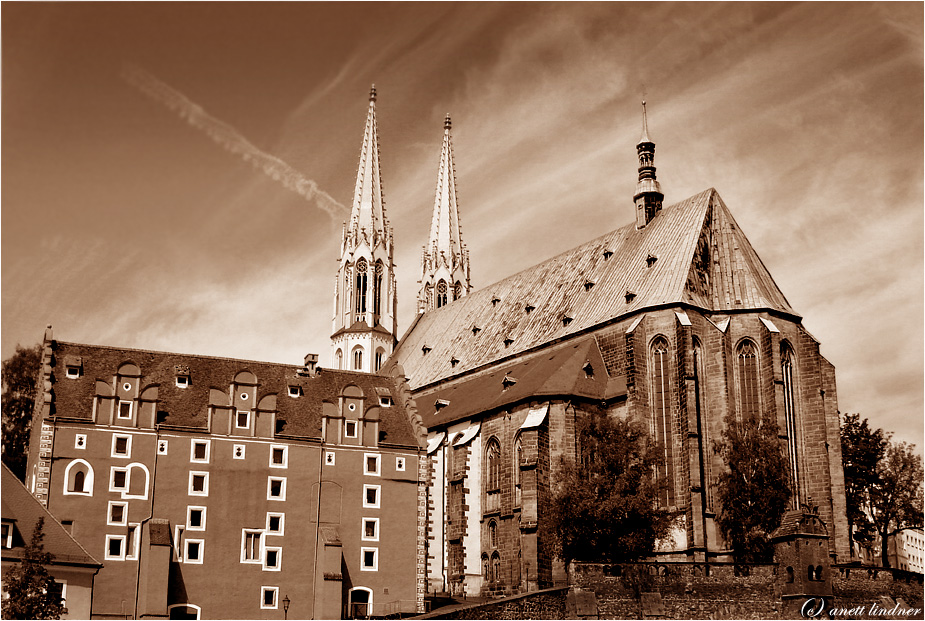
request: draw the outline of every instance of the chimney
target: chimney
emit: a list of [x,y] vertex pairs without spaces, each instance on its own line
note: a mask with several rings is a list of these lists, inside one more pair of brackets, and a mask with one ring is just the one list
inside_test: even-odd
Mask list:
[[317,372],[318,354],[309,353],[305,355],[303,369],[299,370],[301,375],[307,375],[314,378]]

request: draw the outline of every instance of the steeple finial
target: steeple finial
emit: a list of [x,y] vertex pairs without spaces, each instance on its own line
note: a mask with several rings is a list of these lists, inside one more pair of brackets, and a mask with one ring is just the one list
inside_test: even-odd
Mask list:
[[377,96],[375,84],[372,84],[371,87],[369,97],[369,101],[371,102],[375,102]]
[[444,125],[444,129],[446,130],[450,130],[452,125],[450,115],[448,112],[445,117]]
[[643,115],[643,126],[642,135],[638,144],[647,143],[652,142],[648,135],[647,124],[647,118],[646,101],[642,99]]
[[634,200],[636,211],[636,229],[643,229],[662,208],[663,195],[656,177],[656,169],[654,164],[655,144],[648,136],[646,100],[642,100],[643,126],[642,136],[636,146],[639,165],[638,170],[638,178]]

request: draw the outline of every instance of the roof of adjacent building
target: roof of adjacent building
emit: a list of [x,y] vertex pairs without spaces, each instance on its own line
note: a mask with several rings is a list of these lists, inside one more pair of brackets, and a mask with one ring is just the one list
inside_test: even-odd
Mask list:
[[419,315],[390,358],[402,367],[413,390],[471,371],[650,308],[667,305],[687,305],[718,313],[751,310],[776,312],[799,319],[716,191],[712,188],[665,208],[641,230],[631,223],[439,308]]
[[93,566],[103,566],[89,554],[27,489],[6,465],[2,465],[2,486],[3,492],[0,498],[0,512],[4,521],[11,520],[15,525],[15,530],[12,549],[3,549],[3,558],[22,558],[25,545],[30,542],[38,520],[44,518],[43,528],[44,538],[44,551],[53,555],[53,563]]
[[827,529],[824,523],[819,517],[817,513],[802,508],[793,510],[787,511],[782,517],[780,526],[771,534],[771,539],[777,539],[798,536],[810,535],[813,536],[827,536]]
[[[80,344],[55,341],[52,373],[55,380],[52,387],[54,411],[58,416],[91,419],[97,379],[111,385],[119,367],[128,361],[141,370],[140,390],[157,385],[157,409],[163,413],[162,424],[207,430],[210,389],[214,388],[226,393],[238,372],[248,371],[257,377],[257,404],[265,395],[276,395],[277,421],[286,421],[283,433],[287,436],[321,438],[322,403],[327,400],[334,404],[347,386],[357,386],[375,407],[384,391],[396,398],[400,392],[399,380],[384,376],[351,371],[318,368],[313,376],[303,372],[303,367],[276,363]],[[411,414],[400,399],[393,398],[391,407],[380,407],[380,429],[383,443],[417,448],[419,443],[410,418]],[[65,359],[80,356],[83,373],[76,379],[66,378]],[[189,378],[189,385],[183,389],[175,384],[179,366]],[[298,398],[289,398],[289,387],[299,387],[301,394]]]

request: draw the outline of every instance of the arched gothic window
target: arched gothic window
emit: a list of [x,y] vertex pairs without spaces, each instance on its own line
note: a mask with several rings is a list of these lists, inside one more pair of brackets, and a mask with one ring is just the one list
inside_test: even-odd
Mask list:
[[781,372],[783,384],[784,411],[787,439],[788,458],[791,478],[791,508],[798,508],[800,501],[800,476],[797,427],[795,412],[794,389],[794,362],[792,350],[786,342],[781,344]]
[[695,406],[698,432],[700,436],[699,456],[702,473],[703,500],[706,510],[712,511],[713,507],[712,471],[709,428],[706,416],[706,406],[703,393],[703,355],[702,346],[698,339],[693,339],[693,368],[695,395]]
[[501,450],[500,445],[496,439],[493,439],[488,442],[486,449],[485,474],[486,472],[486,511],[493,511],[500,508],[501,465]]
[[365,313],[367,309],[367,299],[368,265],[366,259],[362,258],[357,262],[356,269],[356,285],[355,298],[356,296],[355,313],[359,316],[356,318],[357,322],[363,318],[358,315]]
[[338,348],[335,353],[335,364],[337,369],[339,370],[343,369],[343,354],[342,350]]
[[489,543],[489,548],[494,549],[498,548],[497,533],[497,523],[493,520],[491,520],[488,525]]
[[363,370],[363,349],[358,347],[354,350],[353,355],[354,359],[353,362],[354,366],[354,370]]
[[77,459],[69,463],[65,471],[65,487],[64,494],[92,495],[93,491],[93,470],[89,463],[81,459]]
[[501,562],[500,555],[496,550],[491,557],[491,582],[500,582],[501,578]]
[[447,285],[445,281],[441,279],[437,285],[437,290],[436,303],[437,309],[447,304],[447,297],[448,289]]
[[673,399],[671,383],[671,366],[669,360],[669,351],[667,339],[659,337],[653,341],[651,349],[651,378],[652,408],[650,422],[650,433],[661,451],[661,457],[658,461],[657,475],[664,483],[666,488],[660,492],[659,501],[662,506],[671,506],[675,504],[674,483],[673,442],[674,438],[673,419]]
[[513,451],[513,472],[514,494],[514,505],[519,506],[522,501],[522,480],[521,465],[523,462],[523,451],[521,437],[519,434],[515,441]]
[[460,281],[456,281],[454,286],[453,299],[456,300],[461,298],[463,294],[463,290],[462,285]]
[[737,348],[737,377],[739,405],[738,414],[741,421],[760,417],[758,370],[759,371],[757,347],[751,340],[743,340]]
[[378,318],[381,313],[382,285],[384,269],[382,261],[377,261],[375,265],[375,273],[373,283],[373,312],[376,316],[378,322]]
[[381,368],[384,361],[385,353],[382,348],[378,348],[375,353],[375,360],[374,372],[378,372]]

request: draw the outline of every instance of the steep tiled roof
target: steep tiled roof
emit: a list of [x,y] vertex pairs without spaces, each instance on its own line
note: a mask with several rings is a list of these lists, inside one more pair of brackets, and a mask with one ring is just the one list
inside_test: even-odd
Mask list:
[[644,228],[638,231],[633,224],[627,225],[419,317],[394,351],[391,360],[401,365],[415,389],[585,331],[595,326],[663,304],[687,304],[715,312],[761,309],[796,315],[714,189],[710,189],[664,209]]
[[[302,367],[274,363],[69,343],[56,340],[52,370],[55,381],[52,388],[54,412],[58,416],[91,419],[96,379],[111,385],[115,374],[121,363],[130,362],[140,368],[141,375],[140,390],[152,385],[158,385],[158,410],[166,413],[163,424],[206,429],[210,387],[227,393],[235,375],[243,370],[253,373],[258,380],[257,403],[266,395],[277,394],[277,420],[285,421],[284,435],[317,438],[321,436],[322,401],[327,400],[335,403],[345,386],[356,385],[375,404],[383,389],[394,395],[398,394],[398,380],[388,377],[350,371],[319,369],[314,377],[297,373]],[[405,446],[419,446],[404,408],[397,401],[393,406],[380,408],[380,431],[385,433],[384,442]],[[76,379],[65,378],[65,358],[79,355],[82,359],[82,375]],[[185,388],[176,387],[177,366],[189,368],[189,385]],[[299,386],[303,395],[294,399],[288,396],[288,386]]]
[[25,487],[7,467],[2,465],[2,496],[0,496],[0,511],[4,520],[13,520],[18,536],[14,537],[13,548],[3,550],[3,558],[22,558],[23,546],[31,541],[32,535],[39,518],[44,517],[44,550],[54,556],[53,562],[93,566],[101,566],[65,529]]
[[802,535],[827,536],[827,528],[820,518],[816,514],[807,512],[801,509],[787,511],[782,517],[781,524],[771,535],[771,539],[776,539]]

